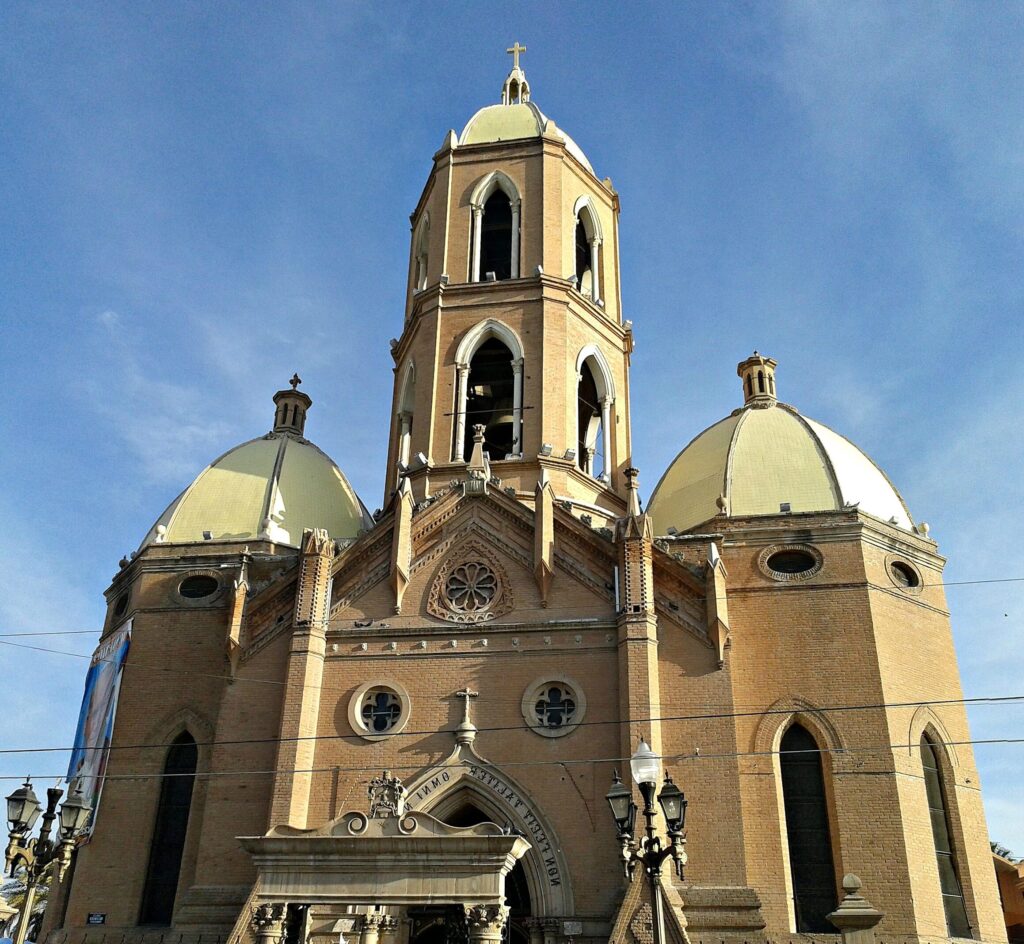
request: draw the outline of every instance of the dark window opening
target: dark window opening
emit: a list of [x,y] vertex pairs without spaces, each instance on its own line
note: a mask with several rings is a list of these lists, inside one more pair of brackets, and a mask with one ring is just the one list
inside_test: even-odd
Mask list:
[[215,577],[204,575],[196,575],[185,578],[179,586],[178,591],[181,596],[190,599],[201,599],[213,595],[219,588],[219,583]]
[[511,278],[512,221],[511,206],[508,196],[499,189],[494,192],[485,203],[482,220],[479,277],[481,281],[487,280],[487,272],[494,272],[498,281]]
[[484,449],[490,460],[504,460],[508,455],[520,453],[519,446],[515,443],[514,384],[511,351],[500,341],[493,338],[485,342],[476,352],[471,360],[467,388],[465,426],[466,435],[463,445],[463,457],[467,462],[472,452],[474,425],[484,424]]
[[757,376],[758,392],[763,394],[765,391],[764,376],[762,371],[758,371]]
[[899,561],[895,561],[890,566],[890,572],[897,583],[901,586],[909,589],[919,586],[920,580],[916,571],[909,565]]
[[578,216],[575,231],[575,258],[576,262],[575,271],[577,283],[577,289],[583,294],[593,296],[591,249],[588,236],[581,217]]
[[604,472],[605,431],[602,427],[601,410],[595,377],[589,363],[585,361],[581,369],[578,390],[578,425],[577,462],[579,468],[591,475],[598,477]]
[[936,748],[924,734],[919,742],[928,804],[936,855],[941,892],[948,932],[951,937],[971,938],[972,932],[966,912],[963,895],[958,875],[958,865],[952,843],[943,782],[939,767]]
[[116,618],[122,617],[127,610],[129,601],[129,594],[125,592],[117,601],[113,610],[113,616]]
[[746,393],[748,398],[752,396],[752,382],[749,374],[745,379],[745,387]]
[[794,724],[785,733],[780,744],[780,762],[792,886],[797,932],[837,933],[826,916],[837,907],[835,872],[833,861],[829,821],[820,753],[817,743],[809,732],[799,724]]
[[817,565],[817,561],[813,555],[808,552],[799,550],[790,550],[786,551],[780,551],[770,556],[766,561],[768,568],[778,573],[795,574],[804,573],[811,570]]
[[188,732],[183,732],[174,741],[168,751],[164,768],[146,876],[139,921],[139,925],[170,926],[177,891],[186,836],[197,761],[197,749],[195,741]]

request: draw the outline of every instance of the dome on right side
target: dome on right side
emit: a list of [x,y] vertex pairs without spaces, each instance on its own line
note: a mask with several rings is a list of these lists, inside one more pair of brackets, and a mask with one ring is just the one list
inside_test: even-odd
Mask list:
[[801,415],[796,409],[777,400],[775,390],[775,361],[756,352],[738,366],[746,401],[743,407],[699,434],[675,459],[660,480],[647,507],[657,533],[684,532],[721,515],[733,518],[794,513],[858,510],[909,532],[916,528],[903,498],[882,470],[856,445],[826,426]]

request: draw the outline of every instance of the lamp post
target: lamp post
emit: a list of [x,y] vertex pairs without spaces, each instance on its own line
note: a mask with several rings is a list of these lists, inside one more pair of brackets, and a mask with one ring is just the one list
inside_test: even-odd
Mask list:
[[[9,827],[9,840],[6,850],[6,865],[12,878],[20,864],[26,870],[26,889],[14,944],[24,944],[36,891],[47,867],[53,862],[56,877],[59,882],[70,862],[75,841],[88,824],[91,808],[82,795],[80,782],[76,780],[67,799],[57,813],[57,805],[64,791],[55,787],[47,789],[47,806],[43,812],[28,778],[25,783],[6,798]],[[42,821],[39,836],[34,838],[29,837],[42,811]],[[50,831],[54,821],[59,818],[59,832],[56,839],[50,840]]]
[[617,771],[607,797],[616,824],[626,878],[631,880],[637,865],[642,864],[651,886],[653,937],[654,944],[663,944],[665,939],[663,905],[661,890],[661,869],[665,860],[671,856],[678,876],[681,880],[686,862],[684,827],[687,802],[685,796],[667,773],[657,800],[666,821],[669,843],[663,848],[661,838],[655,833],[654,820],[657,814],[654,802],[657,785],[661,770],[660,758],[642,739],[630,762],[631,772],[643,799],[644,835],[635,840],[634,835],[637,807],[633,800],[631,788],[622,783]]

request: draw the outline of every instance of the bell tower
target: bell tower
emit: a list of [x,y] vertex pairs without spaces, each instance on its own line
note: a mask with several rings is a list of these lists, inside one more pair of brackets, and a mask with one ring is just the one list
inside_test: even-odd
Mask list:
[[517,42],[510,50],[514,65],[502,86],[501,102],[478,110],[459,135],[451,130],[433,159],[433,167],[411,219],[411,248],[404,330],[393,346],[395,385],[385,498],[388,503],[406,476],[418,500],[463,474],[472,451],[475,427],[482,425],[491,475],[529,504],[541,479],[549,481],[557,499],[577,504],[579,512],[610,520],[625,513],[630,445],[628,366],[632,343],[631,323],[621,318],[618,249],[619,198],[609,179],[599,180],[580,146],[537,108],[518,56],[527,50]]

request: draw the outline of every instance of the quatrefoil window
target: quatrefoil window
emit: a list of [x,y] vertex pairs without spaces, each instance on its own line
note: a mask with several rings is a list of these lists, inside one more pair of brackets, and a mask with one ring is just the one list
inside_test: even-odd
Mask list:
[[498,582],[496,575],[486,564],[479,562],[467,562],[454,568],[448,576],[444,588],[446,600],[451,609],[457,612],[473,614],[488,608],[497,594]]
[[367,730],[375,734],[382,734],[389,731],[397,725],[402,713],[402,707],[400,699],[395,692],[384,688],[375,688],[368,691],[363,697],[361,709],[361,716]]
[[521,704],[521,710],[528,727],[537,734],[549,738],[561,737],[572,733],[582,723],[587,707],[586,698],[582,688],[575,680],[559,675],[547,675],[536,680],[525,690]]
[[576,711],[576,702],[573,691],[565,686],[551,685],[536,703],[535,708],[537,720],[540,725],[549,728],[558,728],[570,723]]

